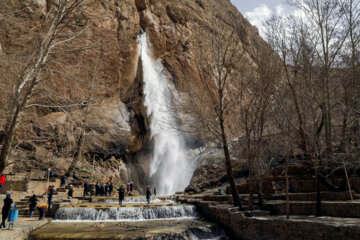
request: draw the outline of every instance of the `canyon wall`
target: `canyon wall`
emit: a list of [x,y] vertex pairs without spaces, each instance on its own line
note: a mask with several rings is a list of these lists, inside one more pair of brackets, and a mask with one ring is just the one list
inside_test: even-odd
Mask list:
[[[30,101],[30,106],[22,117],[21,124],[17,131],[14,145],[22,154],[15,154],[13,158],[37,159],[64,156],[69,157],[73,152],[82,127],[86,130],[83,151],[84,157],[89,160],[94,157],[105,161],[114,157],[128,163],[137,163],[133,166],[135,173],[139,168],[140,175],[146,175],[147,163],[151,148],[149,122],[143,102],[143,88],[141,64],[138,57],[137,37],[141,30],[147,31],[154,53],[154,57],[160,59],[175,87],[180,89],[185,80],[192,79],[196,81],[199,77],[197,62],[200,57],[196,48],[197,44],[203,36],[198,34],[199,25],[205,26],[209,32],[216,34],[213,24],[215,18],[225,27],[236,26],[238,39],[250,57],[258,49],[266,47],[256,28],[249,23],[228,0],[128,0],[90,1],[81,11],[75,13],[77,26],[67,28],[69,35],[76,34],[78,27],[87,26],[86,35],[76,40],[77,46],[93,46],[85,51],[54,54],[48,64],[46,74],[47,80],[37,88]],[[16,61],[21,62],[17,68],[14,64],[0,64],[0,91],[1,110],[0,127],[0,141],[8,124],[13,102],[13,88],[16,84],[17,72],[26,60],[36,49],[36,45],[44,34],[48,15],[55,3],[51,0],[6,0],[0,6],[5,11],[0,11],[0,39],[1,49],[0,56],[12,63]],[[91,106],[85,107],[90,95],[93,97]],[[143,183],[148,181],[141,176],[136,180]],[[89,82],[95,85],[90,89]]]

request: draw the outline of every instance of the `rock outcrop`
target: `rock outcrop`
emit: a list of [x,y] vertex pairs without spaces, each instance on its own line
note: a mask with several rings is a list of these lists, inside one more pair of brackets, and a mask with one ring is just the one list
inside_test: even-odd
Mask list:
[[[149,122],[143,102],[143,87],[141,67],[138,57],[137,37],[141,29],[147,31],[152,45],[155,58],[160,58],[175,87],[180,88],[185,79],[198,79],[196,64],[198,58],[194,43],[202,39],[197,31],[199,24],[207,26],[209,32],[213,32],[212,20],[216,17],[225,27],[232,24],[236,25],[238,38],[250,57],[255,50],[266,46],[256,30],[237,10],[228,0],[112,0],[110,1],[94,1],[76,14],[78,20],[77,25],[68,29],[69,34],[73,34],[82,26],[88,25],[85,36],[77,39],[76,46],[98,46],[81,53],[75,52],[71,54],[60,53],[53,55],[45,75],[49,79],[40,85],[30,100],[30,105],[23,117],[15,139],[18,148],[24,151],[32,158],[48,157],[62,152],[69,157],[73,151],[81,128],[85,127],[85,142],[82,154],[90,160],[94,155],[104,160],[114,157],[130,160],[149,143]],[[46,17],[54,3],[52,0],[7,1],[1,5],[6,11],[0,11],[0,32],[1,56],[11,60],[24,61],[31,54],[46,28]],[[0,85],[7,88],[0,88],[0,101],[6,103],[0,107],[3,116],[0,120],[0,139],[6,128],[11,110],[12,93],[9,89],[16,83],[16,74],[10,71],[19,69],[0,64]],[[95,77],[96,83],[93,103],[83,125],[84,104],[89,97],[91,89],[89,85]],[[147,174],[144,169],[149,163],[141,163],[141,174]],[[8,21],[10,17],[14,22]]]

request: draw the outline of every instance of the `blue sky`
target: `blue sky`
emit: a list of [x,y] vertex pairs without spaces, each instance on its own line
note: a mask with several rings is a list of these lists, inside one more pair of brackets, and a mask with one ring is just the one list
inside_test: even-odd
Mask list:
[[245,0],[231,0],[232,3],[238,8],[240,12],[244,14],[247,12],[255,11],[254,10],[254,9],[261,6],[261,5],[265,5],[270,9],[274,9],[275,11],[276,6],[281,5],[286,6],[284,5],[282,0],[249,0],[251,1]]
[[274,14],[279,15],[284,15],[288,14],[291,10],[282,0],[230,0],[246,18],[254,25],[258,27],[262,34],[262,23]]

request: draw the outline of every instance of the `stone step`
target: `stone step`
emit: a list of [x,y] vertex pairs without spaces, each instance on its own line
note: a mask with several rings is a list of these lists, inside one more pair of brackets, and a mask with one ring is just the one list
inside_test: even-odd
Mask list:
[[[360,218],[360,202],[356,201],[324,201],[321,203],[322,215],[327,216],[333,217],[354,218]],[[316,215],[316,201],[290,201],[290,215]],[[286,201],[280,200],[282,201],[268,201],[265,205],[269,208],[267,209],[272,209],[272,214],[281,215],[285,215],[286,211]]]
[[[347,190],[347,192],[321,192],[321,199],[324,201],[342,201],[351,200],[350,194]],[[292,201],[315,201],[316,199],[316,192],[311,192],[309,193],[289,193],[289,200]],[[286,193],[278,193],[280,194],[276,194],[269,196],[264,196],[265,200],[286,200]],[[357,194],[353,191],[352,194],[354,199],[359,199],[359,195]]]

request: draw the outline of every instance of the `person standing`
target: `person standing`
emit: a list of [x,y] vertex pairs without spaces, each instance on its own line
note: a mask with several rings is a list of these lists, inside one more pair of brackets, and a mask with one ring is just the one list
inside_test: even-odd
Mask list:
[[77,171],[75,170],[73,173],[73,178],[74,180],[78,180],[79,179],[77,175]]
[[130,190],[130,183],[127,183],[127,193],[129,196]]
[[62,176],[61,177],[61,187],[65,186],[66,182],[66,176],[64,175]]
[[2,222],[0,226],[1,227],[6,228],[6,223],[5,225],[6,220],[8,217],[9,212],[11,208],[11,206],[13,202],[12,198],[11,200],[11,195],[9,194],[7,194],[5,199],[4,200],[4,205],[2,209]]
[[89,185],[87,180],[84,184],[84,190],[83,197],[85,198],[86,197],[88,192],[89,192]]
[[99,182],[96,182],[95,189],[95,196],[98,196],[100,193],[100,189]]
[[100,189],[100,195],[103,196],[104,196],[105,192],[105,188],[103,184],[101,184]]
[[48,190],[48,208],[50,211],[51,207],[52,199],[55,192],[54,186],[50,186]]
[[68,193],[68,199],[72,199],[74,194],[74,190],[73,185],[70,185]]
[[38,201],[38,200],[35,194],[29,199],[30,204],[29,205],[29,217],[32,217],[36,208]]
[[153,189],[154,195],[155,197],[157,194],[156,190],[157,191],[156,186],[155,185],[154,187],[154,191]]
[[103,195],[108,196],[109,190],[109,185],[107,182],[105,185],[105,194]]
[[43,204],[39,204],[37,205],[37,209],[39,212],[39,220],[43,220],[42,219],[45,213],[48,208],[48,205],[44,203]]
[[124,199],[125,195],[125,191],[122,185],[121,185],[119,189],[118,188],[119,194],[119,203],[121,206]]
[[2,190],[3,186],[4,185],[6,181],[6,177],[5,174],[1,174],[0,179],[0,192]]
[[133,190],[133,182],[130,182],[130,191],[132,194]]
[[151,188],[152,187],[148,186],[146,191],[146,195],[147,203],[150,204],[151,194]]
[[113,188],[113,186],[112,182],[109,182],[109,196],[113,195],[112,194]]

